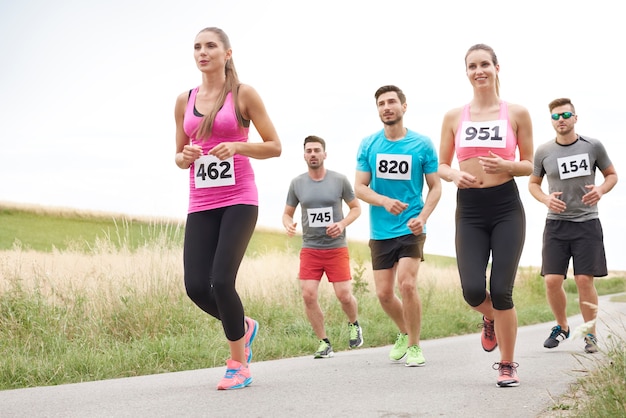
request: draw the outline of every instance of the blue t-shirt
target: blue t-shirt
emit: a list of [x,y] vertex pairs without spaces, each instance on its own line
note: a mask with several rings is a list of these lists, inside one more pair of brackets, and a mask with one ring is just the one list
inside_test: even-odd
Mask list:
[[386,211],[384,207],[370,205],[370,238],[377,240],[389,239],[411,234],[407,224],[410,219],[416,217],[420,214],[424,204],[422,193],[424,184],[424,175],[438,172],[438,160],[435,148],[430,138],[408,129],[404,138],[394,141],[388,140],[382,130],[370,136],[363,139],[358,149],[356,170],[371,173],[370,188],[380,194],[409,204],[408,208],[398,215],[394,215]]

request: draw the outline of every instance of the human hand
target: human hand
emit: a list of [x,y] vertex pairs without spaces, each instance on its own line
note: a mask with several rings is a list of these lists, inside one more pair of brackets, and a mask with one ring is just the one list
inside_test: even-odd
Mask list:
[[186,163],[190,165],[196,160],[202,156],[202,147],[198,145],[184,145],[182,153],[183,163]]
[[388,212],[394,215],[398,215],[399,214],[406,209],[409,205],[396,199],[388,198],[385,199],[384,207]]
[[335,238],[341,235],[345,228],[339,223],[333,223],[326,228],[326,234],[332,238]]
[[471,187],[476,181],[476,177],[464,171],[456,171],[452,179],[457,188],[462,189],[466,189]]
[[582,202],[587,205],[592,206],[598,203],[601,198],[603,194],[600,189],[596,186],[592,184],[593,185],[586,185],[585,188],[591,191],[582,196]]
[[566,204],[559,198],[562,194],[562,192],[552,192],[548,197],[544,203],[550,211],[557,213],[561,213],[566,210]]
[[293,222],[295,223],[288,224],[284,224],[287,234],[289,237],[293,237],[295,235],[296,231],[297,223]]
[[495,174],[509,171],[509,167],[510,163],[491,151],[489,151],[489,157],[479,156],[479,161],[484,171],[489,174]]
[[408,227],[414,235],[419,235],[423,233],[425,224],[419,217],[417,217],[409,220],[407,224]]
[[237,143],[233,142],[223,142],[210,149],[209,154],[214,156],[221,160],[225,160],[235,155],[236,153],[236,149]]

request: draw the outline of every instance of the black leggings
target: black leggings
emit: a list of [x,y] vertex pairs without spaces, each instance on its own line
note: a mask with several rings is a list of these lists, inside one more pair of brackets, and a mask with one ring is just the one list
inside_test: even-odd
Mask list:
[[484,189],[459,189],[457,193],[456,228],[456,237],[455,241],[458,267],[464,297],[469,306],[476,307],[486,299],[486,271],[491,253],[492,261],[490,280],[490,291],[493,307],[497,310],[506,310],[514,307],[512,296],[515,278],[525,239],[525,213],[515,181],[512,180],[501,185]]
[[184,279],[187,295],[199,308],[221,321],[227,339],[234,342],[244,336],[244,308],[235,287],[236,276],[249,242],[254,231],[258,215],[258,207],[253,205],[235,205],[221,208],[188,214],[185,230],[184,251]]

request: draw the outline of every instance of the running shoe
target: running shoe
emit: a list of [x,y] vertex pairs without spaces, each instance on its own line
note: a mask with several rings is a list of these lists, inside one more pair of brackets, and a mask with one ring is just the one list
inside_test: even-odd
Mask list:
[[482,347],[486,352],[490,352],[494,350],[497,346],[497,341],[494,326],[494,321],[486,319],[483,315],[483,322],[482,326],[483,330],[481,336],[481,341]]
[[221,380],[217,386],[217,390],[226,390],[243,388],[249,385],[252,381],[249,368],[244,366],[240,363],[231,359],[227,359],[227,369],[225,375]]
[[545,340],[544,345],[545,348],[553,348],[558,347],[559,343],[563,341],[569,337],[569,329],[566,331],[563,330],[560,325],[556,325],[556,326],[552,328],[550,336]]
[[520,382],[517,373],[517,369],[519,366],[519,364],[515,362],[501,362],[495,363],[492,366],[494,370],[498,370],[499,374],[497,381],[497,387],[514,387],[519,386]]
[[349,345],[350,349],[361,347],[363,344],[362,332],[362,328],[358,325],[349,322]]
[[324,358],[329,358],[334,356],[334,353],[331,344],[323,340],[320,340],[318,350],[315,352],[314,357],[315,359]]
[[397,335],[396,341],[394,345],[389,354],[389,357],[391,361],[397,362],[403,359],[407,353],[408,345],[408,335],[400,332]]
[[592,334],[588,333],[584,338],[586,344],[584,348],[585,352],[588,353],[596,353],[598,350],[597,341],[596,337]]
[[421,349],[418,345],[413,345],[408,347],[406,357],[406,362],[405,366],[410,367],[417,367],[424,366],[426,362]]
[[255,320],[246,316],[244,319],[247,325],[247,329],[244,336],[245,343],[245,347],[244,351],[247,363],[251,363],[253,353],[252,352],[251,345],[255,338],[257,334],[258,328],[258,322]]

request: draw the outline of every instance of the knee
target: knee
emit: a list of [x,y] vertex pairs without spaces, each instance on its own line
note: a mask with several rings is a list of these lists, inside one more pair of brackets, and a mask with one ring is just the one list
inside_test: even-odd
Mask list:
[[594,280],[593,276],[575,276],[574,278],[576,285],[578,289],[587,290],[594,288]]
[[311,306],[317,304],[317,294],[313,292],[304,291],[302,294],[302,298],[305,305],[307,306]]
[[512,295],[512,290],[510,291],[505,290],[505,291],[494,290],[492,289],[491,293],[492,305],[494,309],[499,310],[508,310],[513,308],[514,306]]
[[564,278],[562,276],[556,275],[552,275],[550,276],[545,278],[545,283],[547,292],[548,291],[557,291],[561,289],[563,285]]
[[353,298],[352,294],[348,291],[345,291],[340,293],[336,294],[336,296],[339,302],[343,305],[347,305],[351,303],[352,303]]
[[377,296],[380,303],[384,305],[390,303],[394,300],[395,296],[393,290],[390,291],[386,289],[377,289]]
[[210,294],[211,289],[211,285],[207,283],[206,284],[202,282],[194,281],[196,282],[187,282],[185,287],[187,296],[194,302],[197,303],[205,299],[208,294]]
[[466,302],[472,307],[476,307],[480,305],[486,298],[486,290],[483,288],[469,287],[463,287],[463,296]]

